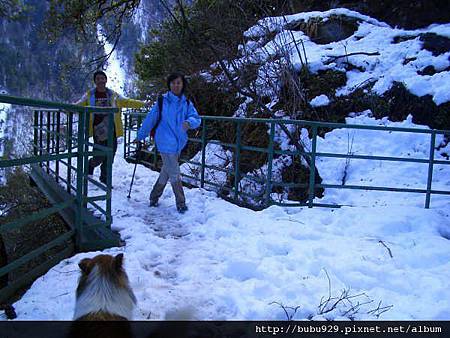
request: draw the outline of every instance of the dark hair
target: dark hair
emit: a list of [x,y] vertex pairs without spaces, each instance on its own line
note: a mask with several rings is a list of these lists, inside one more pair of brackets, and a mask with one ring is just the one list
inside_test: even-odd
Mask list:
[[106,78],[107,80],[107,76],[105,72],[101,70],[97,70],[94,74],[93,76],[93,80],[95,83],[96,76],[99,75],[104,75]]
[[181,78],[183,83],[182,94],[185,92],[187,85],[187,81],[184,75],[181,73],[176,72],[169,75],[167,79],[167,85],[169,92],[170,90],[170,83],[174,80],[178,78]]

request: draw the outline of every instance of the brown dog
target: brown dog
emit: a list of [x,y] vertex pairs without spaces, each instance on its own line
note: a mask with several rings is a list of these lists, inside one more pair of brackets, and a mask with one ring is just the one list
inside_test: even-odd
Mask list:
[[129,284],[128,278],[123,266],[123,254],[119,254],[115,257],[108,255],[99,255],[91,259],[87,258],[80,261],[79,266],[81,270],[81,274],[76,292],[76,301],[74,319],[78,321],[104,321],[131,320],[134,308],[136,304],[136,298]]

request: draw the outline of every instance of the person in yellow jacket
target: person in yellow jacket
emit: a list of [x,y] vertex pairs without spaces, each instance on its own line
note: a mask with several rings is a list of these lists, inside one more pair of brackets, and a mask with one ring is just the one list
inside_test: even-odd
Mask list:
[[[95,88],[88,90],[84,96],[80,100],[76,102],[77,105],[88,106],[108,107],[127,108],[142,108],[146,103],[142,101],[125,98],[112,90],[106,87],[107,79],[106,73],[98,69],[93,76],[93,80],[95,84]],[[110,115],[94,113],[90,118],[89,135],[94,137],[94,144],[105,146],[107,145],[108,127],[108,119]],[[88,174],[93,175],[95,167],[101,165],[100,181],[106,185],[107,173],[107,165],[106,156],[93,156],[89,161]],[[120,112],[114,115],[113,151],[113,161],[117,148],[117,138],[123,136],[123,126]]]

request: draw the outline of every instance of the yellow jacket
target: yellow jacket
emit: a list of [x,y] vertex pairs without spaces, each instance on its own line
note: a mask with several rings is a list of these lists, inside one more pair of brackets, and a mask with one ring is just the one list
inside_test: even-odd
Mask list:
[[[144,102],[123,97],[119,94],[108,88],[107,89],[111,98],[111,106],[119,109],[124,108],[140,108],[144,106]],[[95,87],[94,89],[88,90],[84,96],[75,104],[85,106],[95,106]],[[114,116],[114,120],[116,135],[118,137],[123,136],[123,126],[120,112]],[[89,136],[93,136],[93,117],[90,118],[89,132]]]

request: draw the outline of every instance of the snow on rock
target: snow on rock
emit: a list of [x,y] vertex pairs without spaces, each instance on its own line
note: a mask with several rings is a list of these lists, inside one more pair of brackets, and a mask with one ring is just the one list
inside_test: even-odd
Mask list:
[[[423,43],[420,39],[420,34],[433,33],[446,37],[450,37],[450,24],[436,24],[419,30],[406,30],[395,28],[356,12],[341,8],[322,12],[310,12],[281,17],[272,17],[261,20],[243,34],[250,40],[245,48],[239,49],[249,51],[248,61],[256,63],[262,60],[269,60],[275,56],[282,46],[292,46],[289,50],[290,61],[299,69],[307,61],[309,70],[313,72],[328,69],[346,71],[347,81],[346,85],[336,91],[337,95],[347,95],[363,85],[371,83],[374,91],[380,95],[389,90],[395,81],[403,83],[410,92],[418,96],[431,95],[437,105],[450,101],[450,51],[437,55],[423,48]],[[358,19],[358,28],[353,35],[343,40],[326,44],[315,44],[303,31],[288,31],[289,24],[301,21],[307,21],[314,18],[321,18],[326,21],[332,15],[342,15]],[[437,72],[432,75],[423,75],[417,74],[428,66],[433,66]],[[351,64],[363,70],[345,70],[346,64]],[[274,38],[269,41],[265,38],[270,33],[276,33]],[[300,56],[296,50],[293,39],[302,51]],[[260,70],[271,68],[268,64],[263,64]],[[395,44],[395,39],[400,41]]]
[[[233,157],[231,151],[224,149],[221,145],[210,143],[206,145],[205,154],[205,165],[228,170],[233,170]],[[201,163],[202,153],[199,152],[190,160],[198,164],[190,164],[186,163],[180,166],[180,173],[195,177],[195,180],[187,177],[186,181],[192,184],[196,185],[201,178]],[[217,185],[223,185],[227,180],[227,176],[226,172],[221,171],[211,168],[205,168],[204,175],[204,179],[206,182],[210,182]]]
[[311,106],[316,107],[325,106],[329,104],[330,102],[329,98],[325,95],[324,94],[317,96],[310,101]]

